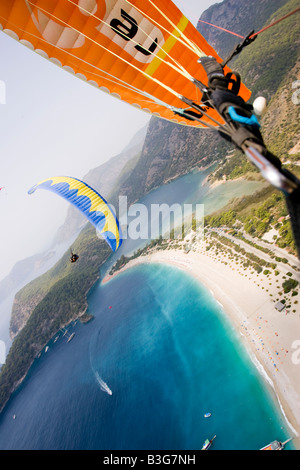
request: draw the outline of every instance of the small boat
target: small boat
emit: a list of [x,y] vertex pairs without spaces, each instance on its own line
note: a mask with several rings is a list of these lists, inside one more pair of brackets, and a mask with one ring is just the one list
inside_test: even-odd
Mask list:
[[49,346],[46,346],[45,349],[45,353],[49,350]]
[[283,450],[285,445],[293,439],[294,438],[291,438],[283,442],[276,440],[273,441],[269,444],[260,449],[261,450]]
[[207,439],[205,441],[203,445],[201,450],[208,450],[211,446],[213,441],[216,437],[216,434],[211,440]]
[[204,417],[207,418],[211,416],[211,414],[212,413],[208,412],[204,414]]
[[68,344],[71,340],[72,340],[75,335],[74,331],[69,337],[67,341]]
[[14,421],[16,419],[16,415],[14,413],[13,417]]
[[108,386],[106,382],[104,382],[102,378],[100,376],[98,372],[96,370],[95,376],[99,385],[100,385],[100,389],[110,395],[112,395],[112,391],[111,390]]

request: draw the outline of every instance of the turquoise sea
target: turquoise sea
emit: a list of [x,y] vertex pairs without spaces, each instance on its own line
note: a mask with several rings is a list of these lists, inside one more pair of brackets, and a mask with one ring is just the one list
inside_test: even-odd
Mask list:
[[[70,343],[62,333],[54,344],[54,338],[49,344],[49,349],[36,360],[28,376],[8,404],[0,419],[0,449],[28,449],[183,450],[200,449],[206,438],[217,436],[213,444],[213,449],[258,449],[274,439],[284,440],[288,435],[286,423],[266,389],[262,378],[244,350],[221,309],[209,292],[189,275],[176,268],[154,264],[135,267],[126,271],[105,284],[96,284],[89,296],[89,312],[96,316],[90,324],[70,326],[69,333],[75,332],[75,336]],[[212,417],[204,418],[205,412],[210,412]]]
[[[88,313],[94,314],[94,320],[85,325],[78,323],[70,325],[67,335],[76,334],[70,343],[61,331],[35,361],[26,378],[11,398],[0,417],[0,449],[94,449],[117,450],[199,450],[206,438],[216,436],[211,449],[258,449],[275,439],[284,440],[289,436],[287,424],[266,384],[241,344],[240,340],[228,322],[222,309],[209,292],[188,274],[174,267],[153,264],[137,266],[126,271],[105,284],[98,281],[88,295]],[[143,199],[144,203],[204,202],[215,208],[220,207],[234,195],[253,192],[255,183],[244,186],[241,182],[209,192],[207,187],[201,185],[207,173],[194,172],[150,194]],[[130,253],[140,245],[138,241],[126,240],[118,255]],[[108,262],[106,268],[115,261],[115,254]],[[212,413],[208,419],[203,416],[206,412]]]

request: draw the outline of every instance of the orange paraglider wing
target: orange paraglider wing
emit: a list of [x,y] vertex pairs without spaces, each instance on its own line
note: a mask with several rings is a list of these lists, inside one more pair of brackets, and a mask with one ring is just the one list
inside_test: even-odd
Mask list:
[[[191,126],[206,127],[207,123],[216,126],[223,123],[222,118],[214,109],[203,106],[201,102],[202,93],[193,81],[193,77],[207,85],[206,73],[197,60],[205,55],[212,55],[222,62],[213,49],[174,4],[168,0],[6,0],[0,3],[0,21],[3,31],[52,61],[81,78],[107,92],[137,107],[166,119]],[[204,114],[200,113],[201,121],[191,121],[173,112],[187,105],[182,101],[182,96],[199,104]],[[245,100],[249,99],[250,93],[245,86],[241,86],[240,94]]]

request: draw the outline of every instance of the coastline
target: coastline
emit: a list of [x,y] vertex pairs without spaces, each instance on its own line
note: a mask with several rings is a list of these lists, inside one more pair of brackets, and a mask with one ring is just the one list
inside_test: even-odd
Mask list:
[[[278,295],[278,281],[274,275],[267,276],[251,272],[251,269],[239,266],[227,256],[217,254],[206,250],[204,244],[199,246],[197,250],[186,253],[181,249],[159,250],[132,260],[114,274],[105,276],[101,283],[106,282],[130,268],[142,263],[161,263],[175,266],[189,273],[210,291],[217,301],[222,307],[224,314],[239,335],[243,344],[274,396],[287,422],[294,446],[300,450],[300,380],[299,376],[300,366],[293,355],[299,348],[292,347],[295,340],[300,341],[300,309],[298,305],[295,313],[288,313],[284,310],[280,312],[275,309],[275,295]],[[280,440],[280,436],[273,437]]]

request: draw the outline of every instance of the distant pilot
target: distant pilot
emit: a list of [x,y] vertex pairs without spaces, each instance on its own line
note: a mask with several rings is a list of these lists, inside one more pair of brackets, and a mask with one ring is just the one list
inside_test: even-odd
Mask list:
[[77,261],[79,257],[77,254],[75,254],[71,253],[70,262],[73,263]]

